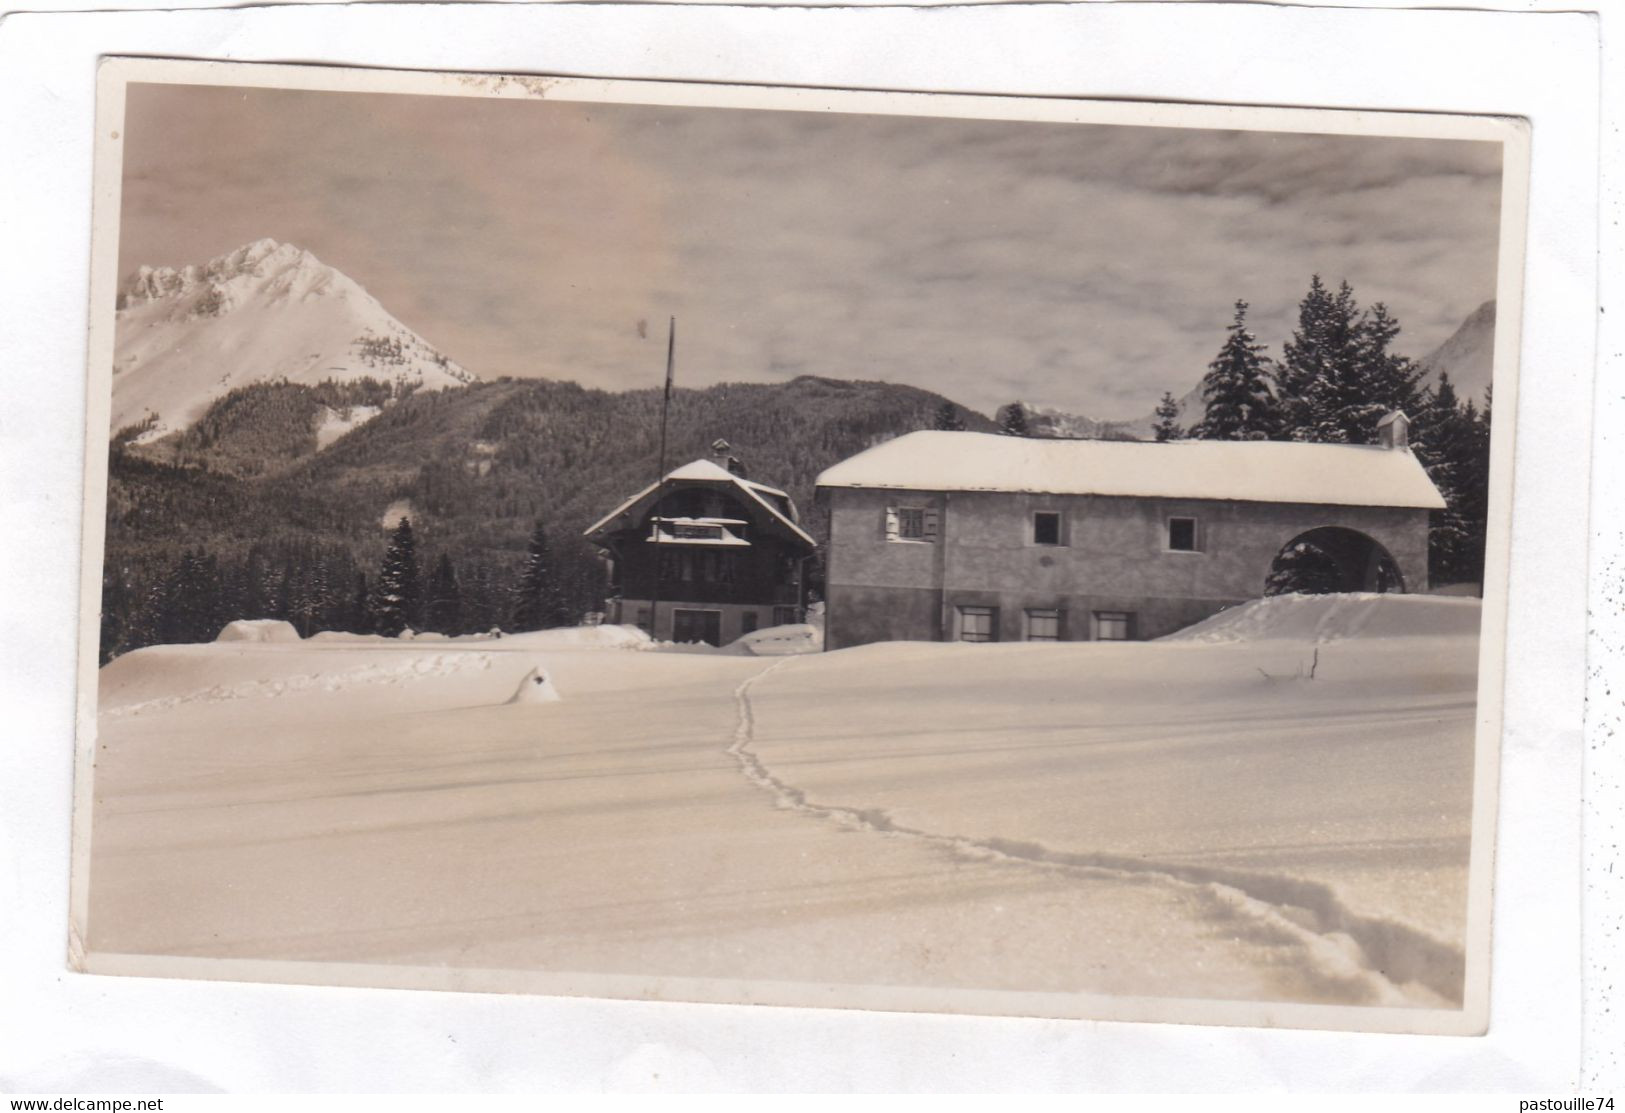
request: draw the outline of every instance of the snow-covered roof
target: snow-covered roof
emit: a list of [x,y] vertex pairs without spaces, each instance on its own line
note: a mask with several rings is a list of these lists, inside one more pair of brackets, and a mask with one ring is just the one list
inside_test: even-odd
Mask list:
[[1368,446],[1312,444],[1291,442],[1187,440],[1169,443],[1028,438],[976,432],[921,431],[902,435],[830,467],[817,478],[817,486],[932,491],[993,491],[1442,509],[1446,504],[1417,459],[1407,450]]
[[[764,508],[770,515],[790,532],[812,548],[817,543],[778,505],[763,493],[785,497],[782,491],[741,478],[709,459],[698,459],[667,472],[662,483],[682,481],[727,482],[736,488],[750,501]],[[654,493],[659,484],[650,484],[618,506],[583,532],[589,537],[610,525],[617,518]]]

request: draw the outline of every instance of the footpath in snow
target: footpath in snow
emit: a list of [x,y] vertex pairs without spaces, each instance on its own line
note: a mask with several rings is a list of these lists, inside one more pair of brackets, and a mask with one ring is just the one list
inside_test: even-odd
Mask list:
[[[644,635],[615,626],[498,638],[395,640],[246,629],[215,645],[159,647],[127,655],[102,670],[88,947],[94,952],[381,962],[809,985],[871,985],[1371,1004],[1450,1004],[1459,997],[1478,611],[1473,600],[1347,598],[1256,603],[1159,643],[964,646],[898,643],[808,655],[816,631],[762,632],[771,661],[746,651],[653,652]],[[527,678],[540,674],[558,698],[513,700]]]

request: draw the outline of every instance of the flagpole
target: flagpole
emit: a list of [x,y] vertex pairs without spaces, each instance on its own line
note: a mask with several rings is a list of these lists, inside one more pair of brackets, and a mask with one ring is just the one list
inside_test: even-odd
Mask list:
[[[668,418],[673,389],[675,341],[675,316],[669,319],[668,347],[665,380],[661,412],[657,475],[655,487],[654,512],[651,516],[654,528],[653,544],[657,546],[661,543],[661,529],[658,516],[666,472]],[[652,640],[657,639],[661,563],[657,547],[655,553],[653,587],[650,610],[649,633]]]

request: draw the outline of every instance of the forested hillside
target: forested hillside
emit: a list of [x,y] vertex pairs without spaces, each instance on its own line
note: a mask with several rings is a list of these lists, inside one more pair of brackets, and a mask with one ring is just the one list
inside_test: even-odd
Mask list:
[[[403,514],[412,521],[423,596],[414,626],[454,633],[511,625],[530,536],[538,521],[545,526],[553,577],[574,615],[599,607],[603,588],[599,563],[579,535],[587,525],[657,477],[660,390],[608,393],[561,382],[502,380],[396,397],[379,384],[258,384],[226,394],[191,429],[148,446],[114,445],[110,472],[107,571],[104,580],[103,659],[146,643],[206,639],[233,617],[285,617],[305,631],[372,628],[373,586],[393,526]],[[784,384],[733,384],[674,392],[668,431],[668,467],[705,455],[714,439],[726,438],[755,478],[788,489],[817,537],[824,527],[811,506],[813,480],[828,465],[901,432],[930,427],[947,399],[912,387],[803,377]],[[325,416],[358,405],[381,405],[379,414],[320,450],[316,432]],[[961,410],[967,428],[991,430],[987,418]]]

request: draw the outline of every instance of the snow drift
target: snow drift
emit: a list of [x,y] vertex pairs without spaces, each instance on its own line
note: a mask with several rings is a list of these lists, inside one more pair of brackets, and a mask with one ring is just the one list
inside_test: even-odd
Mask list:
[[1477,636],[1480,627],[1481,601],[1476,598],[1400,594],[1346,593],[1309,595],[1288,594],[1253,601],[1228,609],[1210,618],[1165,637],[1160,641],[1214,643],[1284,639],[1326,642],[1358,637],[1375,638],[1440,636],[1451,637]]
[[269,619],[235,620],[227,624],[214,639],[218,642],[251,642],[255,643],[278,642],[298,642],[302,640],[296,629],[288,621]]
[[524,675],[514,693],[506,702],[510,705],[555,703],[561,701],[560,693],[543,666],[537,665]]
[[823,648],[822,630],[808,623],[797,623],[764,628],[742,636],[732,644],[743,648],[754,656],[765,657],[786,656],[820,652]]

